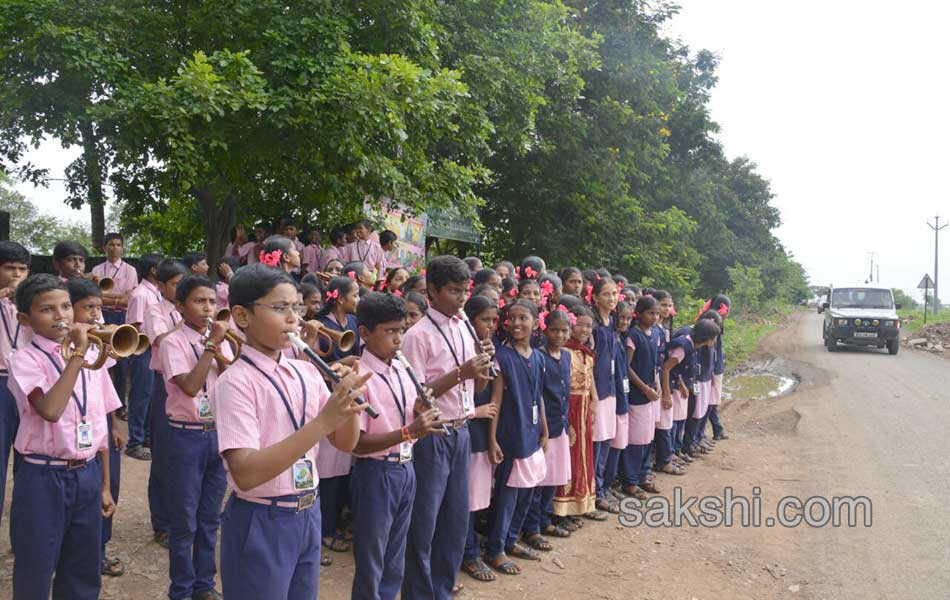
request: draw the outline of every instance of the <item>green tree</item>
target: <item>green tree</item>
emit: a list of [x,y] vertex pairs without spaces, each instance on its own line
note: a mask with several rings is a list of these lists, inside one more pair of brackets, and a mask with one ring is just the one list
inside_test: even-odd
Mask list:
[[729,295],[735,307],[741,310],[753,311],[759,307],[764,288],[761,277],[760,268],[738,265],[727,269],[731,285]]
[[902,308],[911,309],[917,308],[919,305],[918,301],[902,290],[898,288],[892,288],[895,303],[901,304]]

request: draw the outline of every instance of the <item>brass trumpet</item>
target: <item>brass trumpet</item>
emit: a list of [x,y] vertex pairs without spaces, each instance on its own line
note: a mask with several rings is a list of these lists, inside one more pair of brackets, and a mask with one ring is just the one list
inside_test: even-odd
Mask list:
[[99,276],[92,273],[82,273],[82,277],[96,283],[99,288],[102,292],[107,292],[113,289],[115,284],[112,278],[105,276]]
[[149,338],[146,334],[139,332],[138,337],[138,346],[132,355],[138,356],[143,354],[149,350],[151,342]]
[[316,350],[321,357],[327,357],[333,354],[333,344],[336,344],[342,352],[347,352],[352,349],[355,343],[355,335],[352,330],[338,331],[324,326],[317,331],[317,335],[322,337],[329,341],[331,347],[325,352],[320,349],[319,344]]
[[[122,358],[130,356],[138,350],[140,342],[140,334],[132,325],[108,325],[97,329],[86,332],[90,342],[98,348],[98,356],[95,362],[91,364],[84,361],[81,367],[93,370],[101,368],[109,356],[116,358]],[[71,341],[67,336],[61,346],[61,355],[64,361],[68,361],[72,350]],[[110,348],[109,352],[103,351],[107,344]]]
[[[233,358],[229,358],[219,351],[214,353],[215,358],[224,364],[229,366],[240,357],[242,345],[240,334],[229,329],[225,333],[225,341],[231,346]],[[208,318],[208,332],[204,339],[206,341],[210,335],[210,328],[215,320],[221,321],[230,319],[230,311],[227,309],[221,309],[216,315],[216,317],[226,310],[227,312],[226,319],[215,319]]]
[[214,320],[217,321],[230,321],[231,317],[231,313],[230,309],[225,307],[220,309],[215,313]]

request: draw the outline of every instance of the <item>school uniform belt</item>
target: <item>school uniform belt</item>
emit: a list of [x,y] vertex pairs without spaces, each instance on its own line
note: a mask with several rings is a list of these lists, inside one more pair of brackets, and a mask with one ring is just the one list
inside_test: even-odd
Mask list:
[[465,427],[468,423],[468,418],[460,418],[458,419],[451,420],[444,423],[445,426],[451,429],[460,429]]
[[216,431],[216,425],[214,421],[204,422],[192,422],[169,420],[168,424],[173,427],[180,429],[207,432]]
[[382,456],[378,456],[360,457],[359,458],[363,459],[363,458],[394,463],[403,464],[409,462],[411,462],[411,458],[402,459],[400,452],[390,453],[386,455]]
[[8,377],[8,371],[5,369],[0,369],[0,377]]
[[249,495],[235,489],[234,494],[237,498],[246,502],[268,506],[293,509],[298,512],[312,507],[319,495],[319,486],[313,490],[299,495],[291,495],[274,498],[262,498]]
[[54,467],[60,467],[69,470],[81,469],[86,467],[90,463],[98,459],[97,455],[87,459],[61,459],[44,455],[32,454],[23,456],[23,461],[33,464]]

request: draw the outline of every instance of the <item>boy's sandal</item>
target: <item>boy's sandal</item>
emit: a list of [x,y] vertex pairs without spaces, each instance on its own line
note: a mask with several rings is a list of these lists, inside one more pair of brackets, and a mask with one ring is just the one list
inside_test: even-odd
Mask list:
[[143,446],[138,446],[134,447],[125,449],[125,454],[130,457],[139,460],[151,460],[152,456],[150,450]]
[[641,489],[649,493],[656,494],[661,493],[652,481],[646,481],[648,482],[641,483],[640,486]]
[[726,440],[730,439],[728,435],[724,433],[721,434],[717,436],[714,436],[713,440],[715,441],[722,440]]
[[510,575],[517,575],[521,573],[520,567],[514,562],[510,560],[506,554],[502,553],[496,555],[487,557],[487,563],[490,567],[503,574]]
[[583,517],[590,520],[595,521],[606,521],[608,517],[606,513],[599,511],[595,510],[584,514]]
[[[341,534],[336,534],[330,538],[324,537],[322,539],[322,545],[332,551],[341,553],[351,551],[352,544],[345,539]],[[326,539],[330,539],[329,543]]]
[[614,514],[619,514],[619,504],[615,501],[609,501],[605,499],[597,499],[595,502],[595,506],[598,511],[605,511]]
[[672,463],[668,463],[659,468],[659,471],[667,474],[680,476],[686,474],[686,471],[680,467]]
[[550,537],[565,538],[570,537],[571,533],[567,528],[552,524],[550,524],[543,529],[542,528],[541,534]]
[[523,538],[523,542],[530,546],[532,548],[539,551],[546,552],[553,550],[553,546],[539,533],[533,533]]
[[622,488],[622,491],[626,496],[635,498],[642,501],[647,500],[645,492],[635,485],[629,485]]
[[655,480],[655,474],[652,470],[647,473],[645,479],[647,482],[651,482]]
[[108,559],[110,558],[104,558],[101,564],[101,574],[114,577],[122,576],[125,572],[124,567],[120,559],[116,558]]
[[490,582],[496,580],[496,576],[481,558],[477,558],[473,560],[462,561],[462,570],[474,579],[481,582]]
[[327,553],[321,553],[320,566],[329,566],[333,564],[333,556]]
[[569,533],[577,532],[580,526],[571,519],[567,517],[558,517],[560,518],[553,519],[554,525],[563,529]]
[[565,518],[572,523],[578,528],[582,528],[584,525],[584,523],[580,516],[574,515],[570,515]]
[[506,553],[517,558],[535,561],[541,561],[541,555],[534,550],[525,546],[520,542],[515,542],[514,545],[508,548]]

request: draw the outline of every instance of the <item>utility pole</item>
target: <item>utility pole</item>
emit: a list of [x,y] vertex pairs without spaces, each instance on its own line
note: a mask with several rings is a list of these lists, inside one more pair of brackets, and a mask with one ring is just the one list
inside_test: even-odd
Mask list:
[[870,254],[870,266],[869,275],[867,283],[874,283],[874,257],[876,253],[875,251],[871,251],[866,254]]
[[935,224],[931,225],[928,220],[927,225],[935,231],[935,253],[934,278],[934,313],[937,314],[940,308],[938,291],[939,279],[938,266],[939,256],[938,252],[939,236],[940,231],[948,226],[948,223],[941,226],[939,224],[939,215],[935,215]]

